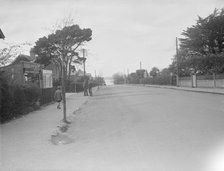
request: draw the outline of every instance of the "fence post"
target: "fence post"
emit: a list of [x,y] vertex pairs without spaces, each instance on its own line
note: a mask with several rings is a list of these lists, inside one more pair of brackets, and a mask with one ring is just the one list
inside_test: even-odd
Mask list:
[[213,78],[214,84],[213,88],[216,88],[216,75],[217,74],[213,73]]
[[197,88],[197,76],[198,75],[194,74],[192,76],[192,88]]
[[180,76],[176,75],[176,86],[179,87],[180,86],[180,82],[179,77]]

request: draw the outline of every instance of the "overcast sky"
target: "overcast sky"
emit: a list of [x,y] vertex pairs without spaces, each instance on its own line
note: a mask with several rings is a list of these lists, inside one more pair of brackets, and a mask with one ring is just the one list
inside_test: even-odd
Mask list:
[[205,17],[212,13],[215,8],[219,9],[224,7],[224,0],[0,0],[0,26],[6,37],[4,41],[0,39],[0,48],[4,47],[7,43],[18,43],[29,42],[34,43],[39,38],[49,34],[53,26],[64,18],[70,15],[81,28],[91,28],[93,32],[93,39],[85,45],[88,50],[87,71],[93,74],[95,70],[102,76],[110,76],[117,72],[132,72],[140,67],[140,62],[142,62],[142,67],[150,71],[153,66],[157,67],[161,69],[168,67],[175,52],[175,38],[181,36],[181,32],[195,23],[198,16]]

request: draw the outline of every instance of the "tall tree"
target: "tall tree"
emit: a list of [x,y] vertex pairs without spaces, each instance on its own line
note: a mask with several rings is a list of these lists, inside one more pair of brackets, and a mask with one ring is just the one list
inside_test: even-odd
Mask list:
[[91,40],[92,32],[92,30],[88,28],[89,29],[82,29],[77,25],[72,25],[70,26],[66,26],[61,29],[54,31],[56,32],[49,35],[47,36],[49,37],[44,37],[39,39],[33,49],[33,53],[38,55],[37,63],[38,62],[44,62],[44,64],[46,64],[52,61],[53,62],[58,63],[61,69],[62,77],[61,82],[62,80],[62,85],[63,107],[63,119],[66,123],[67,122],[66,117],[66,106],[65,89],[66,85],[65,84],[65,80],[69,79],[69,84],[70,82],[70,75],[72,67],[71,63],[73,62],[75,57],[78,58],[78,54],[76,51],[79,46],[86,42]]
[[[178,57],[178,61],[179,75],[182,76],[188,76],[193,73],[202,74],[208,74],[212,72],[215,73],[220,73],[224,72],[222,67],[224,64],[223,60],[224,46],[224,8],[220,10],[215,9],[213,13],[208,16],[204,18],[198,17],[196,24],[186,29],[182,34],[185,38],[180,39],[180,48]],[[170,69],[174,71],[177,70],[177,61],[175,55],[173,62],[170,66]]]
[[206,17],[207,18],[198,17],[197,23],[191,27],[187,28],[186,30],[182,32],[182,34],[185,38],[180,39],[181,43],[180,46],[183,48],[196,52],[203,54],[203,55],[208,54],[215,54],[220,53],[224,51],[224,8],[220,10],[216,9],[215,9],[213,13]]
[[72,64],[75,59],[78,59],[78,52],[76,52],[77,49],[86,42],[91,40],[92,38],[92,30],[88,28],[89,29],[82,29],[77,25],[74,25],[70,26],[65,26],[63,29],[59,30],[54,31],[56,32],[47,36],[49,37],[43,37],[39,39],[33,49],[33,53],[37,55],[38,56],[36,62],[46,65],[47,65],[52,62],[53,63],[60,67],[61,67],[62,61],[62,57],[64,62],[63,64],[65,67],[66,79],[70,80],[71,69],[72,71],[73,66]]

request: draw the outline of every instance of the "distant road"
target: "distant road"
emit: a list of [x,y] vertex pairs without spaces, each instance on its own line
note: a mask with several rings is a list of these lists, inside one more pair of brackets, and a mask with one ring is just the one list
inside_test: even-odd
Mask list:
[[104,79],[106,83],[106,85],[114,85],[113,80],[111,77],[105,77]]

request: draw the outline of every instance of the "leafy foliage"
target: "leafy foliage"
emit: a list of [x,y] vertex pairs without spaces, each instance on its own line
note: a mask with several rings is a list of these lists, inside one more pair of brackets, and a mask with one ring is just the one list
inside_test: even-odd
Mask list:
[[34,110],[38,108],[37,104],[35,103],[39,100],[40,96],[40,89],[36,87],[18,86],[9,86],[4,78],[0,76],[1,81],[4,80],[0,85],[1,94],[0,98],[1,102],[0,108],[1,118],[1,123],[5,122],[23,115]]
[[197,23],[191,27],[187,28],[187,30],[183,31],[182,35],[186,37],[184,39],[180,39],[182,48],[187,49],[191,51],[197,52],[204,55],[205,54],[213,54],[220,53],[224,51],[224,8],[220,10],[215,9],[214,12],[207,17],[206,18],[198,17]]
[[144,78],[146,71],[145,69],[139,69],[135,71],[137,72],[136,73],[139,79]]
[[60,30],[56,30],[55,33],[51,34],[46,37],[43,37],[39,39],[33,49],[33,53],[37,55],[38,56],[36,62],[40,63],[45,65],[45,66],[52,62],[53,63],[59,67],[61,67],[62,59],[63,58],[64,59],[65,73],[68,73],[67,77],[70,78],[70,74],[72,69],[74,69],[74,65],[72,65],[75,60],[80,59],[78,53],[76,52],[77,48],[81,46],[84,43],[91,40],[92,38],[92,30],[88,28],[89,29],[82,29],[77,25],[72,25],[70,26],[66,26]]
[[132,73],[128,75],[128,82],[132,84],[139,84],[140,80],[139,82],[139,77],[137,73]]
[[150,74],[149,72],[150,76],[155,77],[160,74],[158,73],[160,72],[158,68],[157,67],[153,67],[150,72]]
[[[223,73],[224,71],[223,67],[224,65],[224,9],[219,10],[215,9],[214,12],[205,18],[199,17],[196,24],[182,32],[182,34],[185,38],[180,39],[180,49],[178,55],[178,62],[179,76],[188,76],[192,74],[204,75],[214,73]],[[169,70],[176,74],[177,68],[177,56],[175,56],[172,64],[169,66]]]

